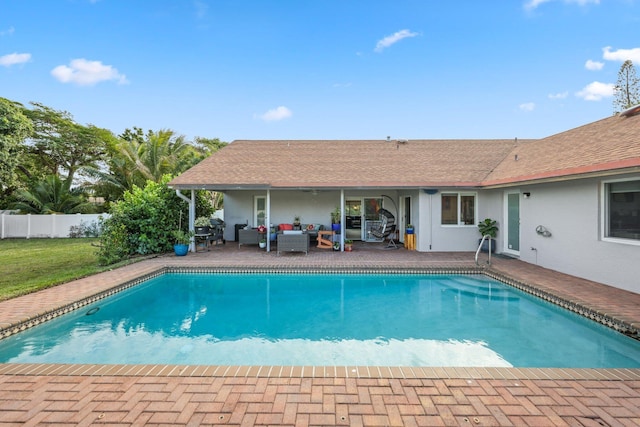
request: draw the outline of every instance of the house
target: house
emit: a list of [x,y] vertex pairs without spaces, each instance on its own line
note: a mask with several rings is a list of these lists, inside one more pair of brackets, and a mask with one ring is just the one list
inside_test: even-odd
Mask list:
[[178,190],[201,189],[220,191],[225,195],[226,238],[233,241],[235,229],[245,225],[291,223],[296,215],[305,223],[330,224],[330,212],[341,206],[341,238],[372,240],[368,230],[376,225],[378,208],[383,207],[394,214],[401,230],[409,223],[415,226],[417,251],[476,251],[479,237],[477,223],[485,218],[496,219],[499,225],[497,251],[543,267],[640,293],[640,105],[619,114],[539,140],[347,140],[271,141],[237,140],[171,181],[170,186]]

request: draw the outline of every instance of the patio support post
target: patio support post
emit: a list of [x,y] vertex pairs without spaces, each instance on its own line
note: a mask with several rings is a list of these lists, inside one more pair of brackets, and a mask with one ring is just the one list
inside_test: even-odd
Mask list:
[[345,204],[345,200],[344,189],[341,189],[341,197],[340,206],[341,206],[340,210],[341,214],[340,223],[340,251],[343,252],[344,250],[344,242],[345,228],[344,226],[346,221]]
[[267,189],[266,200],[266,207],[265,226],[267,227],[266,238],[266,252],[270,252],[271,235],[270,202],[270,191],[271,190]]
[[[189,223],[188,221],[190,231],[194,231],[195,213],[195,192],[192,188],[191,193],[191,199],[188,198],[181,193],[180,190],[176,189],[177,196],[189,204],[189,210],[188,208],[189,216]],[[190,251],[195,253],[195,239],[196,238],[192,237],[190,243]]]
[[[195,191],[193,188],[191,191],[191,200],[189,206],[189,231],[195,232],[195,205],[196,207],[195,198]],[[191,237],[190,246],[190,252],[196,252],[195,237]]]

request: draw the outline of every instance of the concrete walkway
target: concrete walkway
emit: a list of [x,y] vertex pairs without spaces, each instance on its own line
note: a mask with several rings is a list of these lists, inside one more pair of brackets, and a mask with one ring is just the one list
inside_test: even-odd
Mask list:
[[[0,426],[47,425],[297,425],[552,426],[640,426],[640,369],[565,369],[342,367],[75,365],[0,364]],[[254,269],[259,268],[292,269],[404,269],[429,268],[450,271],[476,267],[471,253],[419,253],[403,249],[383,250],[379,245],[359,244],[352,253],[312,250],[308,255],[267,253],[251,246],[238,247],[231,242],[182,258],[171,256],[158,257],[29,295],[0,303],[0,334],[6,335],[42,321],[38,316],[53,317],[110,293],[110,289],[171,267]],[[512,259],[495,257],[490,273],[551,299],[624,328],[637,329],[640,324],[640,295],[550,271]]]

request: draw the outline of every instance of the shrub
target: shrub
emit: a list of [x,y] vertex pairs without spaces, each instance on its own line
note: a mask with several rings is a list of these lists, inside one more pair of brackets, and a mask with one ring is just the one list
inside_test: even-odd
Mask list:
[[69,236],[70,238],[91,237],[99,237],[101,233],[101,228],[100,224],[96,221],[87,222],[81,221],[79,225],[75,225],[70,227]]
[[[103,222],[102,246],[99,252],[99,262],[104,265],[116,262],[133,255],[143,255],[166,252],[173,247],[173,231],[178,229],[181,211],[187,212],[188,205],[177,196],[174,191],[166,186],[171,177],[167,176],[159,183],[148,181],[144,189],[135,186],[132,192],[125,192],[123,200],[113,203],[111,209],[111,217]],[[186,230],[187,226],[186,221],[182,221],[182,229]]]

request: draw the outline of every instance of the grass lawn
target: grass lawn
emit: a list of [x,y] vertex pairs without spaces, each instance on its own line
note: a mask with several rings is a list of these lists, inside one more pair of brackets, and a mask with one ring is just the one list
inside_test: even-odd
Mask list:
[[102,267],[97,265],[96,248],[93,244],[97,243],[98,238],[85,238],[77,239],[65,238],[63,239],[10,239],[0,240],[0,264],[1,268],[0,281],[0,301],[4,300],[83,277],[112,268],[115,266]]

